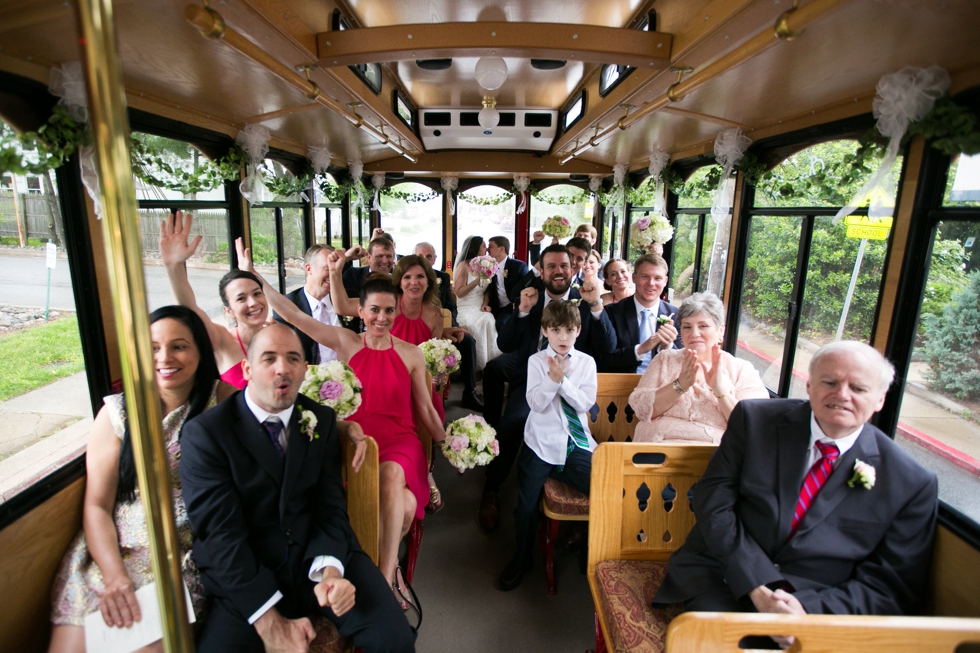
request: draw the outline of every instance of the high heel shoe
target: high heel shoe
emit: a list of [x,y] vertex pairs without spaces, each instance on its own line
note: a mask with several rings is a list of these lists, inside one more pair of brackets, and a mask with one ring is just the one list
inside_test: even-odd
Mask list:
[[441,510],[444,505],[441,497],[441,493],[437,486],[433,485],[430,485],[430,499],[424,510],[428,514],[432,514]]
[[416,633],[422,622],[422,609],[417,596],[410,584],[405,579],[401,567],[396,567],[395,574],[395,580],[392,585],[392,589],[402,609],[406,614],[409,624],[413,631]]

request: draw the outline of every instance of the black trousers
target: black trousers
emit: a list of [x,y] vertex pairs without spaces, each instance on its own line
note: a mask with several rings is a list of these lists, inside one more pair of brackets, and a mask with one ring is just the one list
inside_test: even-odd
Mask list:
[[475,340],[470,334],[465,334],[461,341],[455,344],[460,353],[461,358],[460,363],[460,373],[463,379],[464,387],[464,393],[468,393],[473,392],[476,386],[475,371],[476,373],[476,347]]
[[[333,622],[342,636],[352,638],[355,646],[362,648],[366,653],[414,653],[416,638],[384,578],[380,571],[364,552],[354,553],[345,568],[344,576],[356,587],[355,607],[340,617],[335,616],[332,609],[320,607],[313,592],[314,583],[303,576],[301,569],[292,583],[280,582],[280,590],[284,596],[274,607],[285,617],[295,619],[321,613]],[[215,597],[210,614],[205,623],[197,644],[197,650],[203,653],[232,653],[245,652],[264,653],[265,647],[254,626],[248,623],[248,615],[243,617],[228,599]]]
[[588,495],[590,490],[592,452],[576,447],[567,457],[562,469],[540,459],[530,447],[525,446],[521,452],[518,461],[518,503],[514,512],[516,541],[515,556],[530,556],[533,550],[534,536],[540,517],[539,506],[544,485],[549,477],[568,484],[578,491]]

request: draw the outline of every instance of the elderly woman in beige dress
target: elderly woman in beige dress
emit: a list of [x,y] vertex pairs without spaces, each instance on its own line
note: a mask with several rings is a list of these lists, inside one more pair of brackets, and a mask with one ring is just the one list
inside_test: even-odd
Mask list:
[[769,394],[755,368],[748,361],[739,360],[720,348],[724,329],[724,307],[716,296],[706,293],[696,293],[684,300],[677,313],[684,349],[663,350],[655,356],[628,401],[639,419],[634,436],[634,442],[669,441],[719,443],[726,428],[729,416],[738,401],[749,398],[768,398]]

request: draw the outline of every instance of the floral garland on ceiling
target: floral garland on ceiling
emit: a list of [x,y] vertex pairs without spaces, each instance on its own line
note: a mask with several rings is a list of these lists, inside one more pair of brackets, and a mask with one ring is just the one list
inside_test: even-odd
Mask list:
[[[28,132],[19,135],[11,128],[0,121],[0,174],[9,172],[17,175],[30,174],[42,175],[60,166],[80,147],[91,143],[91,133],[86,124],[78,121],[70,115],[68,108],[59,105],[54,107],[53,111],[46,123],[40,126],[36,132]],[[28,153],[33,150],[37,152],[37,161]]]

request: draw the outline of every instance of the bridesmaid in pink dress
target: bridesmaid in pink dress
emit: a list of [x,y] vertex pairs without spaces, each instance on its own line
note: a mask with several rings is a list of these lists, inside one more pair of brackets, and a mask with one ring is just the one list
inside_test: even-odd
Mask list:
[[[418,418],[437,444],[445,440],[445,430],[430,399],[431,388],[427,387],[425,360],[418,347],[391,334],[397,314],[397,292],[389,280],[383,277],[367,279],[363,284],[358,314],[366,326],[366,333],[356,334],[344,328],[325,325],[305,314],[262,279],[264,291],[273,309],[287,322],[298,328],[321,344],[337,352],[338,358],[351,366],[364,388],[363,401],[357,412],[348,419],[359,423],[366,434],[374,437],[378,444],[380,465],[380,569],[390,584],[395,582],[398,544],[407,533],[414,518],[422,518],[429,493],[426,481],[426,457],[415,430]],[[343,251],[334,251],[328,261],[332,274],[339,274],[344,262]],[[238,242],[240,267],[252,270],[250,253]]]

